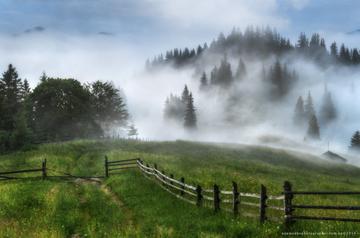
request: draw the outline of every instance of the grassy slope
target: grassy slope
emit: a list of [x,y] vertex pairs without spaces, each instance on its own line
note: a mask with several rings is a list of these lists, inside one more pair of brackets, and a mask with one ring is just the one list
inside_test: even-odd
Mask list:
[[[0,204],[7,204],[0,207],[0,235],[14,237],[23,234],[47,237],[61,237],[76,234],[86,234],[95,237],[112,236],[119,232],[122,236],[195,237],[205,237],[214,236],[235,237],[256,236],[260,237],[279,236],[283,226],[271,223],[261,227],[254,221],[243,218],[239,219],[232,219],[231,215],[223,214],[214,215],[212,211],[207,209],[199,209],[178,200],[165,192],[154,183],[139,175],[138,171],[130,171],[110,178],[106,182],[115,194],[120,198],[124,205],[119,205],[108,195],[95,185],[59,182],[55,181],[39,181],[0,183]],[[105,142],[79,141],[70,143],[42,145],[36,150],[0,156],[0,171],[38,166],[43,158],[48,158],[48,167],[78,175],[103,175],[103,155],[107,154],[111,160],[140,157],[149,163],[157,163],[161,168],[173,173],[177,177],[184,176],[189,183],[202,185],[209,188],[216,182],[221,188],[230,189],[231,181],[238,181],[241,191],[258,192],[261,183],[267,186],[269,194],[279,194],[284,180],[292,181],[295,189],[302,190],[356,190],[360,181],[360,169],[354,167],[320,162],[311,156],[299,155],[305,160],[299,160],[296,156],[284,151],[256,147],[220,146],[178,141],[179,142],[146,143],[129,141]],[[321,222],[298,222],[292,229],[296,231],[360,231],[357,225],[349,223]],[[325,196],[321,201],[317,198],[299,198],[295,201],[316,204],[335,203],[345,205],[360,204],[360,199],[356,197],[333,197]],[[55,175],[54,170],[48,173]],[[347,215],[344,211],[341,215]]]

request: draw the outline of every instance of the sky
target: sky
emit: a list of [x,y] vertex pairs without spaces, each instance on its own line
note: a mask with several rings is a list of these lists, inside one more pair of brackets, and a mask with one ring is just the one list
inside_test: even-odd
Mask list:
[[[325,38],[328,46],[335,40],[339,43],[345,43],[351,47],[360,47],[360,19],[357,14],[360,10],[360,1],[355,0],[187,0],[0,0],[0,71],[4,71],[9,63],[15,65],[21,78],[27,78],[33,88],[38,84],[40,76],[43,72],[52,77],[74,78],[84,83],[98,80],[111,81],[124,91],[130,112],[141,133],[147,136],[163,132],[165,139],[169,137],[168,132],[155,123],[162,117],[163,104],[166,97],[172,92],[179,93],[179,89],[186,83],[193,87],[191,79],[192,72],[168,72],[156,76],[143,74],[146,59],[172,48],[194,47],[205,42],[209,43],[218,36],[220,32],[229,33],[235,27],[243,30],[250,25],[276,28],[283,35],[295,42],[300,32],[304,32],[308,35],[318,31]],[[310,74],[307,78],[327,78],[328,74],[322,72]],[[148,127],[148,118],[152,118],[154,126]],[[318,72],[307,68],[306,72]],[[349,138],[351,131],[343,137]],[[358,33],[349,33],[359,29]],[[300,67],[306,64],[302,62]]]
[[205,41],[209,41],[218,35],[221,31],[228,32],[234,27],[244,28],[249,25],[255,25],[276,27],[282,33],[294,38],[301,32],[311,33],[316,31],[334,37],[360,28],[360,18],[356,17],[360,9],[360,2],[356,0],[200,0],[196,1],[188,0],[55,0],[48,1],[43,0],[0,0],[0,33],[20,36],[31,33],[61,33],[89,37],[93,37],[97,34],[109,37],[116,37],[125,42],[129,42],[133,44],[140,44],[146,48],[153,48],[157,50],[162,46],[195,45]]

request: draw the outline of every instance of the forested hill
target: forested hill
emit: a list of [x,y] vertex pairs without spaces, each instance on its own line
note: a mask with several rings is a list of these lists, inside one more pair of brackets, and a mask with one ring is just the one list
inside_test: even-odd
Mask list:
[[228,54],[229,56],[238,57],[245,54],[265,58],[275,55],[279,57],[286,54],[294,54],[298,57],[304,57],[312,60],[318,64],[325,67],[332,64],[360,66],[360,60],[359,49],[355,48],[350,48],[341,43],[333,42],[329,43],[317,33],[312,34],[309,38],[305,33],[301,33],[296,43],[290,41],[290,39],[283,36],[274,29],[269,28],[249,27],[243,32],[234,28],[231,33],[226,36],[221,32],[217,39],[212,41],[210,45],[204,44],[192,49],[190,48],[168,50],[165,54],[161,54],[155,57],[151,60],[147,60],[146,65],[148,69],[165,65],[171,65],[178,67],[194,64],[203,54]]

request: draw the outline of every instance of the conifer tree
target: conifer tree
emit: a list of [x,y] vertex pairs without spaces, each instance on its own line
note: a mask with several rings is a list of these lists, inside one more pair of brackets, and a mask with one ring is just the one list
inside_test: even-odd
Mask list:
[[186,104],[188,100],[189,96],[189,91],[187,85],[185,85],[182,93],[181,99],[184,104]]
[[311,93],[310,91],[309,91],[306,102],[304,107],[305,115],[308,121],[309,120],[311,119],[314,114],[315,116],[315,111],[312,98]]
[[207,88],[208,84],[207,76],[205,72],[204,71],[200,79],[200,90],[205,90]]
[[332,100],[331,93],[327,91],[326,85],[322,104],[320,111],[320,118],[322,123],[326,124],[331,122],[336,119],[337,115],[337,113],[334,104]]
[[349,149],[355,151],[359,152],[360,150],[360,132],[358,131],[356,131],[353,135],[351,139],[351,143]]
[[305,121],[306,121],[305,111],[304,108],[304,104],[303,100],[301,96],[299,96],[299,97],[296,104],[295,108],[294,117],[294,124],[297,126],[303,126]]
[[184,127],[188,129],[195,129],[197,125],[196,110],[195,112],[194,102],[193,98],[192,93],[190,93],[188,99],[186,107],[185,115],[184,120]]
[[331,56],[332,56],[336,59],[338,56],[338,50],[336,42],[333,42],[330,47],[330,52]]
[[320,130],[317,119],[315,114],[313,114],[310,119],[309,122],[307,133],[307,138],[315,140],[320,140]]
[[242,59],[240,58],[237,70],[235,74],[236,79],[241,79],[239,80],[243,79],[246,74],[246,67]]
[[128,136],[132,138],[135,137],[135,139],[138,135],[138,131],[135,126],[136,125],[132,124],[129,126],[128,132]]

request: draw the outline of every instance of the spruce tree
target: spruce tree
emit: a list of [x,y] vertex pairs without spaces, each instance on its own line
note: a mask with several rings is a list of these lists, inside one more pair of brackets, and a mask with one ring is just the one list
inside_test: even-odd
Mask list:
[[330,52],[331,56],[332,56],[336,59],[338,56],[338,50],[336,42],[333,42],[330,47]]
[[240,59],[238,65],[237,71],[236,71],[235,75],[236,79],[240,79],[240,80],[244,78],[246,75],[246,68],[245,64],[241,58]]
[[187,85],[185,85],[182,93],[181,99],[184,104],[186,104],[188,100],[189,96],[189,91]]
[[131,124],[129,127],[128,132],[128,136],[132,138],[135,137],[135,139],[138,135],[138,130],[136,129],[134,124]]
[[206,90],[207,86],[208,86],[208,82],[206,73],[204,71],[200,79],[200,90]]
[[188,129],[195,129],[197,125],[197,121],[193,98],[192,93],[190,93],[188,99],[186,107],[185,115],[184,120],[184,127]]
[[308,121],[309,120],[310,120],[313,115],[315,115],[315,112],[312,98],[311,93],[310,91],[309,91],[306,102],[304,107],[305,115]]
[[328,89],[325,89],[322,105],[320,111],[320,118],[322,123],[327,124],[331,122],[336,119],[337,115],[337,113],[335,107],[335,106],[332,100],[331,93],[326,90]]
[[360,150],[360,132],[358,131],[356,131],[353,135],[351,139],[350,150],[356,151],[359,152]]
[[298,126],[303,126],[306,119],[304,107],[304,103],[302,97],[300,96],[297,101],[295,108],[294,116],[293,120],[295,125]]
[[313,114],[310,119],[309,122],[307,133],[307,138],[315,140],[320,140],[320,130],[317,119],[315,114]]

